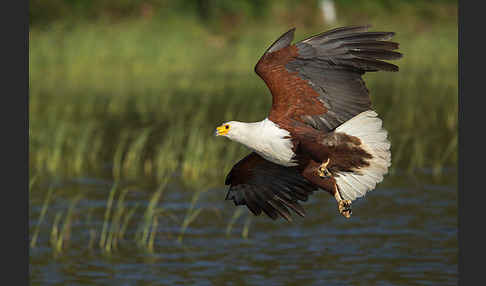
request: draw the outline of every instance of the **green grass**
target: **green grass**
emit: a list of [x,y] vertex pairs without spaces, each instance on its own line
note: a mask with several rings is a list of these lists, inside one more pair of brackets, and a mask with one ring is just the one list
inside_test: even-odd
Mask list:
[[[253,66],[267,46],[288,27],[273,27],[266,29],[242,31],[239,39],[211,33],[190,20],[174,31],[174,23],[146,22],[136,21],[116,24],[86,23],[74,26],[63,26],[61,22],[46,30],[32,29],[30,33],[30,151],[29,162],[32,173],[56,176],[99,175],[125,179],[160,178],[179,169],[187,185],[203,181],[208,185],[221,185],[223,177],[233,164],[247,152],[244,148],[221,138],[212,137],[215,126],[227,120],[254,121],[263,119],[269,110],[271,99],[266,87],[253,71]],[[395,40],[400,42],[404,58],[396,62],[401,67],[398,73],[378,73],[365,75],[374,106],[384,121],[393,143],[393,167],[412,169],[423,167],[439,167],[454,165],[457,161],[457,27],[454,22],[443,24],[428,24],[419,31],[394,23],[381,26],[375,24],[376,28],[397,31]],[[297,30],[296,40],[329,27],[303,28]]]
[[[66,247],[66,243],[69,243],[71,235],[71,228],[73,223],[73,219],[74,211],[76,205],[82,197],[82,195],[78,193],[71,201],[68,208],[63,221],[62,226],[60,225],[64,212],[63,210],[57,212],[53,223],[50,240],[51,244],[51,247],[56,255],[62,253]],[[36,246],[31,244],[31,248],[34,248]],[[49,199],[47,197],[46,201]],[[39,220],[39,225],[41,222]]]
[[[32,236],[30,240],[30,248],[35,248],[39,246],[39,236],[45,236],[49,231],[49,243],[55,255],[62,254],[71,242],[73,225],[77,224],[76,231],[80,230],[83,224],[89,226],[88,235],[85,242],[76,240],[77,246],[85,246],[89,250],[98,249],[102,253],[108,255],[118,250],[121,244],[129,245],[133,242],[139,249],[152,253],[154,252],[154,246],[159,226],[158,221],[169,222],[175,226],[180,225],[180,231],[169,234],[170,238],[177,234],[177,241],[181,243],[186,231],[189,226],[198,216],[203,209],[196,205],[200,196],[205,191],[192,192],[192,202],[185,216],[179,217],[164,207],[163,194],[167,188],[167,179],[158,186],[156,190],[150,191],[150,195],[146,198],[147,203],[145,207],[140,207],[141,201],[131,205],[126,200],[129,192],[133,190],[133,186],[120,187],[116,182],[106,192],[105,207],[92,206],[83,210],[78,207],[80,200],[89,201],[89,195],[78,193],[73,195],[60,188],[49,187],[43,199],[36,223],[31,225]],[[38,186],[34,196],[41,196],[42,191]],[[132,228],[136,231],[130,231],[130,235],[126,235],[128,228]],[[46,228],[42,225],[51,225]],[[59,206],[59,200],[63,205]],[[95,220],[100,224],[96,224]]]

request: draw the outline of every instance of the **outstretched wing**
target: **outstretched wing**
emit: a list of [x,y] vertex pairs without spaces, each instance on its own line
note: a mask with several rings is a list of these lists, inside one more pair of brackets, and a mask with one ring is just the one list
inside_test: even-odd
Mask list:
[[292,45],[295,28],[291,29],[280,37],[275,43],[271,45],[260,59],[255,67],[255,71],[266,83],[272,94],[272,107],[268,118],[275,122],[281,122],[287,119],[293,119],[306,123],[319,130],[328,131],[332,130],[354,116],[371,108],[371,102],[368,91],[362,78],[364,72],[385,71],[398,71],[398,66],[382,61],[399,59],[403,54],[393,51],[399,47],[398,43],[387,41],[395,34],[391,32],[366,32],[369,26],[354,26],[334,29],[309,38]]
[[286,167],[278,165],[264,159],[256,153],[251,153],[237,163],[226,177],[225,184],[230,186],[225,200],[233,200],[235,205],[246,205],[251,212],[256,215],[260,215],[262,211],[272,219],[276,219],[280,216],[284,218],[288,221],[292,221],[289,208],[301,216],[305,216],[305,212],[298,201],[306,201],[309,195],[317,189],[317,187],[305,179],[298,171],[295,167]]

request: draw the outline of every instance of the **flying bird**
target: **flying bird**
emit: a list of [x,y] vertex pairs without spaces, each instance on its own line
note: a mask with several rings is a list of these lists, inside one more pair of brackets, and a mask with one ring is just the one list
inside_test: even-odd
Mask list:
[[225,200],[233,200],[235,205],[245,205],[255,216],[264,213],[273,219],[281,217],[291,222],[291,210],[302,217],[306,213],[298,201],[306,201],[313,192],[321,189],[330,193],[336,200],[339,213],[348,218],[352,215],[351,202],[375,188],[376,184],[382,181],[391,163],[390,142],[387,138],[387,132],[382,126],[382,121],[372,108],[369,92],[361,76],[366,72],[385,71],[399,71],[398,67],[382,60],[393,60],[401,58],[402,54],[393,50],[399,49],[399,44],[388,40],[394,36],[394,32],[368,32],[369,26],[350,26],[333,29],[292,44],[295,28],[283,34],[268,48],[255,66],[255,72],[264,80],[272,95],[272,105],[267,117],[258,122],[249,123],[229,121],[216,128],[215,135],[223,136],[247,146],[252,152],[234,165],[224,183],[230,186]]

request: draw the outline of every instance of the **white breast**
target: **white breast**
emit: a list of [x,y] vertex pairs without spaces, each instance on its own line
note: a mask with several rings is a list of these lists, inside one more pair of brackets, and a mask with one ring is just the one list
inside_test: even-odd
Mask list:
[[293,145],[290,139],[290,133],[286,130],[281,128],[270,120],[266,118],[262,121],[254,123],[244,123],[244,131],[238,132],[237,136],[228,136],[233,140],[240,142],[253,150],[267,160],[280,165],[287,166],[294,166],[298,165],[294,158],[295,154],[292,150]]

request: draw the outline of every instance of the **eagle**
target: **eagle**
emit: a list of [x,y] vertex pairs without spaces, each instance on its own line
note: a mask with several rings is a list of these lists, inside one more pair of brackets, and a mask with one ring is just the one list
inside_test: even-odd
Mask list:
[[269,113],[262,121],[249,123],[229,121],[216,128],[215,134],[243,144],[253,151],[235,164],[225,179],[225,185],[230,185],[225,200],[232,200],[236,206],[245,205],[255,215],[265,214],[274,220],[281,217],[291,222],[291,210],[301,216],[305,216],[305,211],[299,202],[308,200],[309,195],[318,190],[326,191],[335,198],[339,213],[348,219],[352,215],[351,202],[363,196],[381,182],[391,164],[391,144],[387,137],[387,132],[382,126],[382,121],[372,107],[369,92],[362,77],[366,72],[387,71],[395,72],[399,70],[397,66],[385,61],[399,59],[403,55],[396,51],[400,44],[390,41],[395,32],[369,32],[370,25],[340,27],[318,34],[293,44],[295,28],[291,29],[278,38],[263,54],[254,68],[255,72],[266,84],[272,95],[272,104]]

